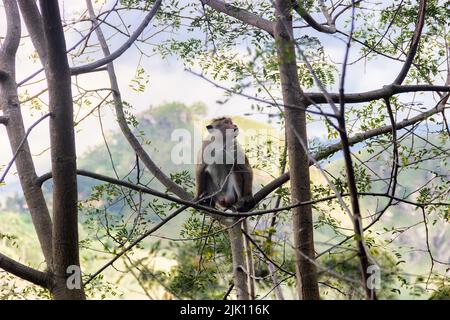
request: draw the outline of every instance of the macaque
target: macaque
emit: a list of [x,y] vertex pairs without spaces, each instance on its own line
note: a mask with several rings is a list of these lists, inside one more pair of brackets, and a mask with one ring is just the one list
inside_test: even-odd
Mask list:
[[200,200],[201,204],[213,207],[217,204],[223,208],[244,212],[250,210],[255,205],[252,193],[253,172],[248,160],[241,147],[237,142],[236,138],[239,132],[238,128],[229,117],[223,117],[212,120],[211,124],[206,126],[209,133],[208,138],[203,141],[201,150],[199,151],[198,162],[196,169],[196,199]]

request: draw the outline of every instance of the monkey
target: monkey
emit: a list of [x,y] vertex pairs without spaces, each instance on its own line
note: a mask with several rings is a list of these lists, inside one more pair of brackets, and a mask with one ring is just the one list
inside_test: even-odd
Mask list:
[[215,208],[217,203],[220,207],[227,209],[234,209],[239,212],[244,212],[249,210],[254,207],[255,203],[252,192],[253,172],[247,157],[238,143],[236,138],[239,132],[239,128],[233,123],[231,118],[227,117],[222,117],[211,120],[213,121],[205,127],[209,133],[208,138],[203,141],[201,149],[198,155],[198,160],[196,168],[196,199],[200,200],[200,203]]

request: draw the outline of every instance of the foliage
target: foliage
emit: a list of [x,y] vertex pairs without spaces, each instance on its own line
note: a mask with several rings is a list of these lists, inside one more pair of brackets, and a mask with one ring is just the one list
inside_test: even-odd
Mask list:
[[429,299],[432,300],[450,300],[450,287],[448,286],[442,286],[431,295]]
[[[364,292],[361,292],[361,287],[357,284],[360,280],[359,276],[360,270],[359,263],[355,258],[355,252],[354,248],[348,248],[344,252],[340,252],[336,254],[329,254],[324,257],[322,261],[324,272],[319,272],[320,276],[319,281],[322,281],[328,285],[323,288],[325,295],[335,296],[342,299],[355,299],[359,300],[364,298]],[[385,251],[372,250],[372,255],[376,260],[379,266],[381,279],[380,280],[381,288],[377,288],[377,294],[380,299],[395,299],[399,297],[399,291],[397,291],[396,276],[401,270],[396,264],[396,258]],[[330,273],[325,270],[332,270]]]

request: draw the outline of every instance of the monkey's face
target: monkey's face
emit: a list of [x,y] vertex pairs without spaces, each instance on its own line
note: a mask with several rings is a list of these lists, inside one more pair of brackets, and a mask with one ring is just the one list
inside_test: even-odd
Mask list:
[[221,118],[214,120],[213,121],[210,125],[206,126],[209,132],[213,134],[218,133],[222,134],[222,137],[226,138],[227,137],[236,137],[239,133],[239,128],[234,124],[230,118],[226,117],[225,118]]

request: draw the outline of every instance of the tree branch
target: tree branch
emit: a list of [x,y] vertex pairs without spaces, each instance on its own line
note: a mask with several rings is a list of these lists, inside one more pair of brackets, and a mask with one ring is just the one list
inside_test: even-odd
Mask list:
[[89,277],[89,278],[85,283],[85,285],[92,281],[96,277],[107,268],[111,265],[123,255],[130,250],[147,237],[159,229],[187,208],[187,206],[184,206],[178,209],[177,209],[149,230],[140,236],[130,244],[117,254],[97,271]]
[[[450,86],[428,85],[404,85],[392,84],[381,87],[382,88],[364,92],[344,94],[343,98],[345,103],[362,103],[384,98],[388,98],[396,94],[414,92],[450,92]],[[321,93],[304,93],[306,102],[309,105],[327,103],[327,98]],[[336,103],[340,102],[339,97],[339,93],[328,93],[330,99]]]
[[51,278],[49,274],[35,269],[27,266],[16,261],[0,253],[0,268],[20,278],[28,281],[32,283],[40,286],[44,288],[49,288],[51,283]]
[[[67,54],[68,53],[74,50],[80,44],[84,41],[94,32],[95,28],[91,28],[91,30],[79,40],[70,48],[67,50]],[[29,81],[39,74],[45,69],[41,68],[30,75],[24,79],[18,82],[17,85],[19,87],[25,83]],[[105,22],[110,13],[113,12],[119,0],[116,0],[115,4],[114,4],[112,9],[102,13],[106,15],[105,16],[100,22],[101,23]],[[88,70],[80,73],[82,73],[95,72],[104,70],[101,68],[100,68],[93,70]],[[35,35],[31,37],[31,38],[33,42],[33,38],[37,40],[41,37],[39,35]],[[27,30],[29,31],[30,35],[39,31],[32,29]],[[34,11],[30,10],[29,10],[30,13]],[[22,0],[25,1],[29,1],[27,0]],[[41,60],[42,62],[42,58],[40,58]]]
[[354,1],[354,3],[351,3],[345,6],[343,9],[336,13],[332,19],[333,24],[335,24],[337,20],[342,14],[353,6],[355,6],[363,1],[361,0],[356,0],[358,1]]
[[42,65],[45,66],[47,59],[47,50],[45,46],[44,30],[43,27],[42,17],[40,13],[35,0],[19,0],[18,2],[22,16],[26,25],[28,31],[32,42],[38,53]]
[[346,179],[348,183],[348,189],[350,196],[351,209],[352,211],[351,216],[355,238],[356,246],[358,250],[358,258],[360,263],[361,283],[366,293],[367,300],[377,300],[377,296],[375,288],[369,286],[367,281],[370,277],[369,267],[373,264],[373,260],[365,242],[362,221],[361,209],[358,197],[358,190],[351,152],[350,147],[345,115],[345,103],[343,100],[345,89],[345,80],[349,53],[351,45],[351,39],[353,34],[355,21],[355,8],[353,0],[351,19],[350,35],[346,44],[346,48],[339,87],[340,101],[340,107],[338,120],[338,130],[341,140],[343,157],[345,166]]
[[[139,142],[128,125],[123,109],[123,103],[113,63],[109,61],[107,68],[110,83],[113,93],[114,105],[118,123],[122,133],[139,158],[154,176],[170,191],[185,200],[191,200],[192,196],[182,188],[171,180],[154,162],[149,155],[144,149]],[[96,34],[103,53],[107,57],[111,56],[106,39],[104,37],[101,27],[95,18],[95,13],[91,1],[87,0],[86,2],[90,18],[94,21],[94,25]]]
[[[426,7],[426,0],[420,0],[419,8],[419,12],[416,24],[416,28],[413,36],[411,40],[411,46],[402,68],[393,83],[382,88],[366,92],[350,94],[345,94],[342,102],[341,97],[338,93],[329,93],[326,97],[321,93],[305,93],[305,99],[307,104],[309,105],[313,103],[329,103],[328,99],[331,98],[332,102],[353,103],[369,102],[370,101],[383,98],[385,99],[390,97],[395,94],[400,93],[423,91],[439,91],[450,92],[450,86],[413,85],[401,86],[401,84],[406,77],[409,70],[412,64],[418,48],[424,23]],[[353,38],[352,35],[346,35],[350,38]],[[323,25],[318,25],[323,29]],[[327,32],[323,30],[318,31]]]
[[246,230],[242,230],[243,234],[255,247],[262,255],[265,259],[279,270],[289,275],[294,276],[296,274],[285,269],[281,266],[277,264],[274,260],[269,257],[265,252],[258,244],[255,240],[253,240]]
[[[215,214],[228,217],[240,217],[243,215],[239,213],[231,213],[225,212],[205,206],[197,204],[197,203],[172,196],[160,191],[144,186],[135,184],[107,176],[84,170],[77,170],[77,175],[88,177],[105,182],[125,187],[130,189],[136,191],[148,194],[170,201],[183,205],[197,209],[208,213]],[[41,185],[46,181],[52,178],[52,173],[50,172],[39,177],[38,182]]]
[[150,11],[139,26],[124,44],[115,51],[108,56],[105,57],[94,62],[79,66],[73,67],[70,69],[72,75],[76,75],[88,72],[95,69],[107,64],[113,61],[125,52],[135,41],[140,35],[143,31],[148,25],[157,12],[161,4],[162,0],[157,0]]
[[225,3],[224,1],[218,0],[201,0],[202,3],[209,6],[219,12],[226,14],[239,20],[244,23],[258,28],[267,32],[272,36],[274,36],[274,22],[261,17],[244,9],[239,8],[230,4]]
[[20,19],[18,10],[17,5],[14,1],[2,0],[5,8],[6,18],[6,35],[2,45],[0,49],[7,55],[11,56],[15,54],[18,48],[20,41],[21,32]]
[[327,25],[321,24],[316,21],[306,10],[303,5],[298,2],[300,1],[294,0],[293,3],[293,7],[296,12],[314,29],[320,32],[331,34],[333,34],[336,32],[336,28],[334,24],[333,25],[333,20]]
[[394,80],[394,84],[401,84],[405,79],[413,61],[417,52],[423,27],[424,25],[426,6],[426,0],[420,0],[419,7],[419,12],[415,28],[415,31],[411,43],[410,49],[406,58],[406,60],[402,67],[402,68],[396,79]]
[[[283,207],[247,212],[225,212],[206,206],[200,205],[196,202],[184,200],[153,189],[145,186],[139,185],[107,176],[84,170],[77,170],[77,174],[80,176],[84,176],[108,183],[128,188],[132,190],[151,195],[182,205],[186,208],[191,207],[197,210],[214,215],[226,217],[238,218],[263,215],[273,213],[289,210],[297,207],[309,205],[324,201],[330,200],[335,198],[335,196],[330,196],[330,197],[297,203]],[[48,172],[38,178],[38,183],[41,184],[52,178],[52,173]],[[366,195],[383,196],[383,194],[369,194],[359,193],[362,195]],[[403,200],[395,198],[398,202]],[[441,205],[438,203],[432,203],[435,205]],[[412,202],[407,202],[412,204]]]
[[[5,13],[9,29],[12,33],[7,35],[7,37],[15,36],[17,40],[9,39],[10,49],[16,49],[15,51],[8,51],[0,50],[0,68],[7,76],[0,81],[0,107],[4,116],[8,118],[8,123],[6,130],[11,149],[13,154],[20,149],[15,160],[15,164],[25,200],[44,255],[47,267],[51,269],[52,265],[52,224],[42,190],[34,181],[37,177],[28,142],[23,140],[26,135],[23,118],[18,97],[15,72],[16,66],[16,54],[17,49],[16,45],[20,42],[20,29],[21,23],[19,9],[16,1],[5,0],[4,5]],[[14,42],[14,46],[10,45]]]
[[[8,172],[12,166],[16,159],[19,153],[27,140],[27,138],[35,126],[36,126],[42,121],[49,116],[50,116],[50,112],[41,117],[30,126],[23,137],[17,148],[14,153],[13,157],[12,158],[9,162],[1,177],[0,178],[0,182],[1,184],[4,180]],[[0,119],[0,124],[1,122],[1,117]],[[4,117],[7,119],[9,118]]]

